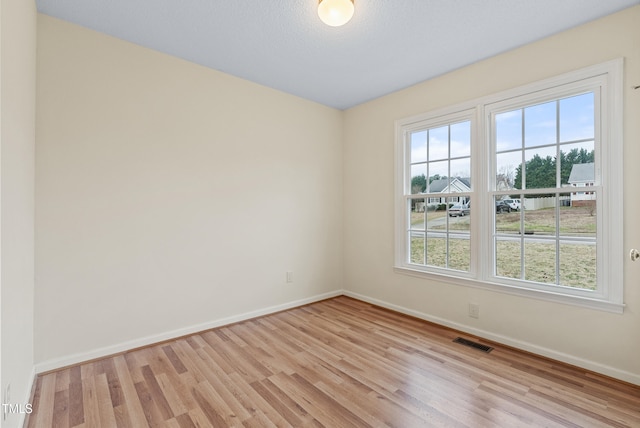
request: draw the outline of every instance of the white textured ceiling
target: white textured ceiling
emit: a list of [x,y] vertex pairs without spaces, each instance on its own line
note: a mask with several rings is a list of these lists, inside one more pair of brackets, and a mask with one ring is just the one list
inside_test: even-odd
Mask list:
[[344,109],[567,29],[640,3],[640,0],[355,0],[355,15],[344,27],[328,27],[318,20],[316,10],[317,0],[36,0],[39,12],[62,19],[150,48],[339,109]]

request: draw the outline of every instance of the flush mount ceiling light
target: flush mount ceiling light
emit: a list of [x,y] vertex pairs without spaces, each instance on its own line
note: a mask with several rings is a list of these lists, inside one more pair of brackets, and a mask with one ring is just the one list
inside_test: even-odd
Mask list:
[[318,14],[321,20],[326,24],[333,27],[341,26],[347,23],[352,17],[354,13],[354,0],[319,0],[318,9]]

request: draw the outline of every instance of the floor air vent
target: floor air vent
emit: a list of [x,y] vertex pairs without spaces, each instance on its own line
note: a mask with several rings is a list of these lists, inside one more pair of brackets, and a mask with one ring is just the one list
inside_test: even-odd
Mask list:
[[469,340],[459,337],[458,337],[452,341],[458,343],[459,343],[482,351],[486,353],[487,353],[491,352],[494,348],[485,345]]

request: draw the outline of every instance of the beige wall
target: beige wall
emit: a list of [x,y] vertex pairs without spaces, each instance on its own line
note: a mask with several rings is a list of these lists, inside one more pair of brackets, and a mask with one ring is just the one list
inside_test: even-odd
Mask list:
[[[36,362],[46,368],[136,344],[208,325],[214,322],[342,290],[342,112],[42,15],[38,19],[38,104],[36,170]],[[294,271],[293,283],[286,283],[286,271]]]
[[[345,285],[349,292],[468,331],[638,383],[640,379],[640,264],[625,260],[625,313],[621,315],[525,298],[483,290],[429,281],[393,272],[394,256],[394,120],[426,112],[620,57],[626,59],[624,100],[625,168],[625,192],[631,196],[625,200],[624,214],[625,250],[640,246],[640,227],[637,221],[640,204],[636,174],[640,156],[640,90],[633,91],[630,85],[640,85],[640,7],[636,7],[492,58],[348,110],[345,116],[344,152],[345,172]],[[480,303],[481,317],[477,321],[467,316],[468,302]]]
[[[36,11],[34,2],[21,0],[1,0],[0,5],[0,218],[0,259],[1,367],[2,403],[25,405],[27,401],[33,376],[34,233],[34,175],[36,51]],[[19,426],[22,414],[9,414],[2,425],[8,427]],[[4,394],[10,384],[10,400]]]

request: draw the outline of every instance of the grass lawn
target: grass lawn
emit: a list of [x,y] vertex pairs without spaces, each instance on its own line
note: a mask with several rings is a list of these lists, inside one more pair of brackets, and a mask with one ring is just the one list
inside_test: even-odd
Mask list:
[[[525,242],[524,247],[525,262],[524,267],[524,277],[521,276],[521,249],[519,241],[497,241],[497,261],[496,272],[498,276],[520,279],[549,284],[556,284],[556,250],[555,243]],[[580,244],[560,244],[559,265],[558,273],[559,277],[559,284],[566,286],[594,290],[596,285],[596,245]]]
[[[596,217],[589,207],[561,207],[559,221],[556,220],[556,213],[554,209],[544,209],[528,211],[496,214],[496,232],[504,238],[498,238],[496,250],[497,254],[496,275],[503,277],[520,279],[549,284],[555,284],[586,289],[596,289],[596,245],[592,242],[560,242],[557,256],[555,239],[545,242],[536,237],[554,237],[559,227],[559,237],[574,237],[596,238]],[[430,237],[427,241],[427,246],[425,255],[425,240],[420,237],[411,237],[411,263],[468,271],[470,266],[470,239],[459,239],[450,235],[448,240],[444,237]],[[434,222],[428,229],[446,231],[446,211],[426,212],[427,224]],[[449,221],[449,231],[469,230],[469,216]],[[411,212],[412,229],[424,229],[425,213],[415,213]],[[524,225],[524,249],[520,239],[512,239],[521,236],[522,225]],[[524,254],[525,264],[521,263],[521,254]]]
[[[432,266],[441,267],[465,271],[469,271],[470,261],[470,241],[467,239],[449,239],[449,258],[447,261],[447,242],[446,238],[429,238],[427,245],[427,259],[426,264]],[[425,264],[424,239],[414,237],[411,241],[411,263]]]
[[[525,233],[529,234],[546,235],[555,235],[557,226],[555,209],[550,208],[531,211],[527,211],[496,214],[496,231],[499,233],[514,233],[519,234],[521,229],[521,215],[523,215]],[[559,213],[559,232],[560,236],[571,236],[596,237],[596,217],[589,207],[561,207]]]

